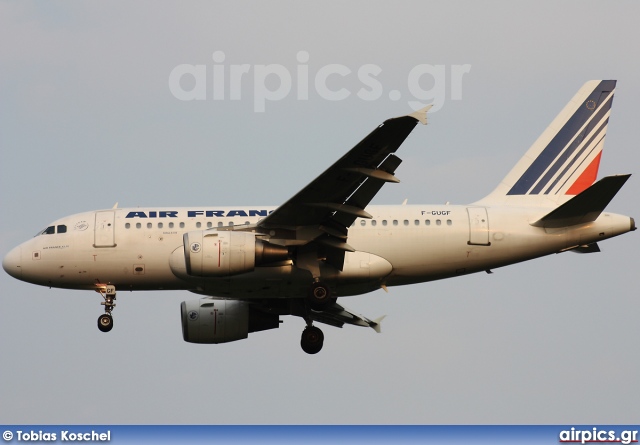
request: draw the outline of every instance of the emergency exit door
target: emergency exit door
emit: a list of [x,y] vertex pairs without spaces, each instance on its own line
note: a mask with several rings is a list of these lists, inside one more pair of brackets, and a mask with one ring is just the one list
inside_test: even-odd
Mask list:
[[489,238],[489,225],[487,209],[483,207],[469,207],[467,209],[469,220],[469,239],[468,244],[473,245],[490,245]]

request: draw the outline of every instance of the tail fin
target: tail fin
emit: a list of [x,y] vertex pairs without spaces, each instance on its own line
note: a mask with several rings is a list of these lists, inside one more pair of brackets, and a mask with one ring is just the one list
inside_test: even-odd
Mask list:
[[493,204],[505,204],[548,207],[560,205],[591,186],[596,179],[611,109],[616,80],[594,80],[585,83],[578,92],[529,149],[526,153],[492,193],[478,202],[486,205]]

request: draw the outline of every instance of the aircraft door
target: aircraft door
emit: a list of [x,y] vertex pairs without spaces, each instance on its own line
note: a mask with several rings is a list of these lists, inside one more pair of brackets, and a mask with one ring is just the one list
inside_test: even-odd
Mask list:
[[115,238],[115,211],[103,211],[101,212],[96,212],[95,217],[94,240],[94,247],[116,247]]
[[490,245],[489,238],[489,224],[487,211],[485,207],[468,207],[467,209],[469,220],[469,238],[468,245],[483,245],[487,246]]

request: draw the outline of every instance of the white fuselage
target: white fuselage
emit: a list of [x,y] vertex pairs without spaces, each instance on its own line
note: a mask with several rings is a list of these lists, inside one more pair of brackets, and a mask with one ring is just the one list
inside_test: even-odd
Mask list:
[[[105,210],[77,214],[55,221],[49,234],[41,234],[18,246],[4,258],[5,269],[21,280],[50,287],[92,289],[105,284],[113,284],[120,290],[184,289],[213,296],[241,298],[294,298],[304,296],[311,278],[308,271],[297,268],[292,260],[256,267],[253,271],[220,278],[185,277],[170,266],[170,257],[176,251],[182,252],[183,233],[224,227],[255,224],[275,208],[264,207],[238,207],[234,208],[143,208]],[[348,243],[356,252],[345,252],[344,269],[340,271],[328,265],[321,266],[322,280],[330,284],[336,296],[366,293],[380,287],[429,281],[486,270],[597,242],[633,230],[633,222],[629,217],[603,212],[595,222],[558,229],[534,228],[531,223],[547,213],[549,209],[529,208],[465,206],[404,205],[366,207],[373,219],[357,219],[348,231]],[[275,244],[284,242],[272,239]]]

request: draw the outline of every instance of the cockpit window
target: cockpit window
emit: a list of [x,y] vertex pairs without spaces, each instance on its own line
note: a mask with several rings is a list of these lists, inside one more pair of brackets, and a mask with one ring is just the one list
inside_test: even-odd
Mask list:
[[50,226],[45,229],[45,230],[40,233],[41,235],[54,234],[55,232],[55,226]]
[[67,226],[65,225],[57,225],[57,229],[56,231],[56,226],[49,226],[44,230],[37,234],[39,235],[46,235],[58,233],[66,233],[67,231]]

